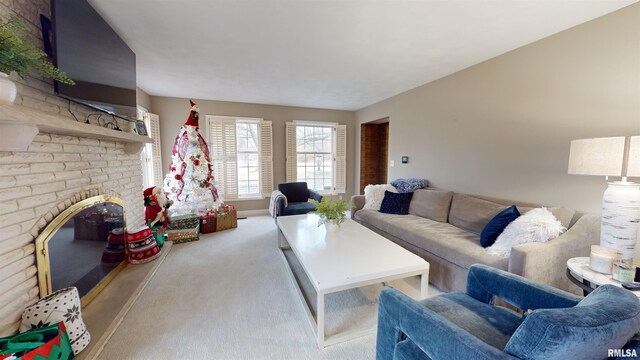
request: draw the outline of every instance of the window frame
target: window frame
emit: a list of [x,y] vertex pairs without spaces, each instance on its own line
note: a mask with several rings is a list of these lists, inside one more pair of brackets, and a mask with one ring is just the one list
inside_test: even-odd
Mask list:
[[[244,199],[248,200],[253,199],[261,199],[266,196],[262,193],[263,175],[262,177],[261,144],[261,138],[260,134],[261,130],[261,119],[247,118],[235,118],[236,136],[236,172],[237,176],[236,179],[238,190],[238,199]],[[240,194],[240,166],[239,155],[242,154],[257,154],[258,193]],[[256,133],[257,137],[256,142],[256,151],[240,150],[238,139],[238,124],[247,124],[256,125]],[[251,179],[247,180],[249,190],[251,187]]]
[[[296,137],[295,142],[296,142],[296,181],[303,181],[307,182],[306,178],[300,178],[300,174],[297,170],[300,167],[298,163],[298,155],[330,155],[331,180],[330,189],[328,190],[324,189],[324,184],[322,190],[318,190],[315,188],[310,186],[309,188],[314,190],[323,195],[330,195],[335,194],[336,184],[336,138],[335,134],[337,123],[301,121],[294,121]],[[329,152],[323,151],[298,151],[298,140],[297,131],[299,127],[305,127],[326,129],[330,130],[331,139],[330,150]],[[314,186],[315,184],[315,178],[314,180]]]
[[[259,118],[214,115],[208,114],[204,125],[206,135],[205,140],[210,148],[212,163],[219,162],[223,164],[225,170],[222,177],[216,176],[216,182],[225,200],[234,201],[261,200],[271,195],[272,189],[267,192],[265,186],[273,187],[273,151],[272,144],[273,140],[272,127],[272,122]],[[237,134],[237,127],[238,123],[254,123],[258,125],[257,132],[258,176],[258,187],[259,193],[253,194],[240,195],[239,164],[238,155],[245,152],[239,150]],[[229,174],[226,170],[229,159],[227,151],[226,133],[222,135],[223,144],[212,144],[212,133],[210,127],[212,121],[234,122],[235,148],[235,181],[236,190],[234,195],[227,192],[228,184],[224,183],[228,180]],[[219,146],[218,151],[222,150],[223,154],[221,159],[214,158],[212,150],[214,146]],[[267,131],[269,138],[263,145],[263,138]],[[265,175],[265,169],[269,171]],[[223,133],[225,132],[223,124]]]

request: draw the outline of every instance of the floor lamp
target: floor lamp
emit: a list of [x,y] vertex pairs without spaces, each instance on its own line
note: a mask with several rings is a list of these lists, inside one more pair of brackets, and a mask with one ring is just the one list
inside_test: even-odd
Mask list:
[[640,136],[628,136],[624,137],[613,137],[573,140],[571,143],[568,174],[606,176],[608,181],[610,176],[621,177],[621,181],[609,181],[608,186],[603,196],[600,245],[617,250],[621,255],[622,260],[633,260],[640,265],[640,195],[640,184],[628,181],[627,177],[640,177]]

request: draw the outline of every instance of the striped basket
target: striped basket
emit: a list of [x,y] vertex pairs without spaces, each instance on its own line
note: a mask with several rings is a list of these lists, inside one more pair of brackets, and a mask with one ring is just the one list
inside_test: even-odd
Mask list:
[[140,264],[152,261],[160,256],[160,249],[155,239],[151,230],[148,226],[144,225],[136,228],[128,229],[125,234],[125,238],[127,251],[127,260],[132,264]]

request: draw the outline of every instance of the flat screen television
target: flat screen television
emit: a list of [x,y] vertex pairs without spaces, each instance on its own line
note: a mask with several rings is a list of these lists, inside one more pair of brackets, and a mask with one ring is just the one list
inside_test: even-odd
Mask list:
[[55,65],[76,82],[75,86],[55,82],[55,90],[58,95],[130,120],[136,120],[136,55],[111,27],[86,0],[52,0],[52,16],[51,21],[52,29],[52,54]]

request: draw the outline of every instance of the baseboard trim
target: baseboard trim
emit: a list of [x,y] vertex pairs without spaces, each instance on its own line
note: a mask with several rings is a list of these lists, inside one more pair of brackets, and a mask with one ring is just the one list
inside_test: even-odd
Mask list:
[[269,215],[269,213],[268,209],[259,209],[257,210],[248,210],[238,211],[238,217],[249,217],[256,216]]

